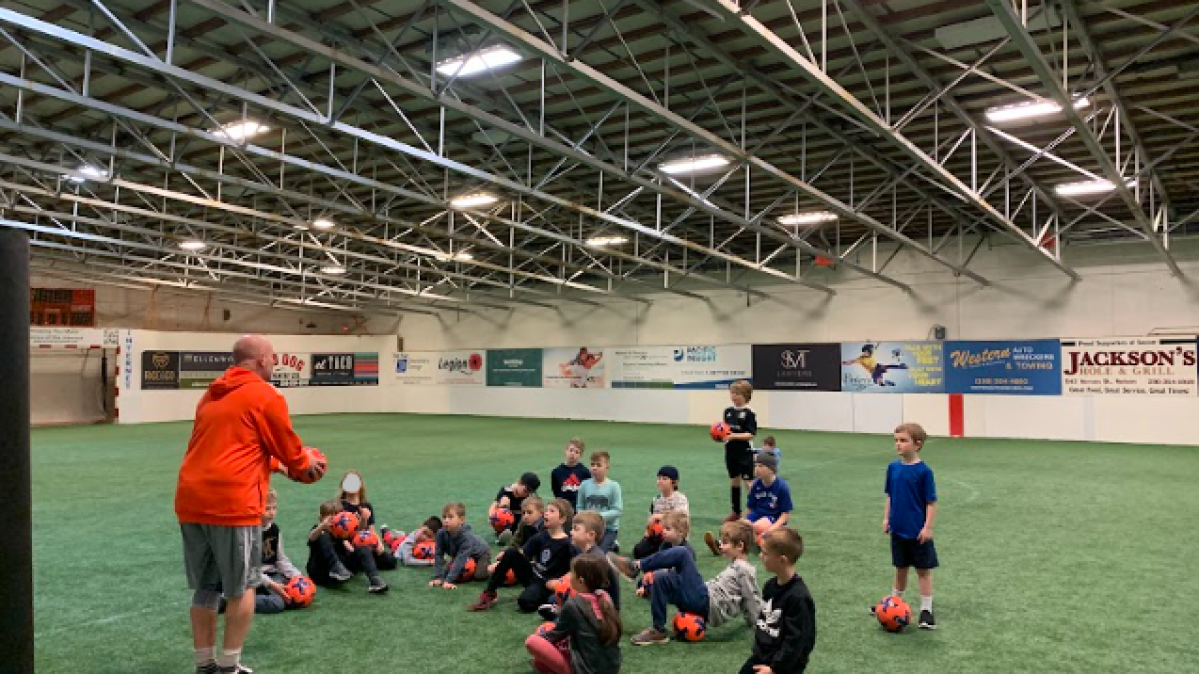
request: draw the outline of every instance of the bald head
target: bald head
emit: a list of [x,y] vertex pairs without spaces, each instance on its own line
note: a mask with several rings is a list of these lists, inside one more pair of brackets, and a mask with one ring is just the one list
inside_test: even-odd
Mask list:
[[237,340],[233,348],[233,355],[235,364],[255,372],[265,380],[269,380],[274,366],[274,350],[269,340],[260,335],[245,335]]

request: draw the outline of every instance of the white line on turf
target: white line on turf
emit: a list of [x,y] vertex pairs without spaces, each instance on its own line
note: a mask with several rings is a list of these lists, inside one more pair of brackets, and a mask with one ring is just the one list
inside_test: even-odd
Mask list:
[[140,616],[160,609],[165,607],[152,606],[136,611],[103,617],[88,621],[48,628],[44,630],[35,632],[35,639],[44,637],[67,631],[72,631],[88,627],[112,623]]

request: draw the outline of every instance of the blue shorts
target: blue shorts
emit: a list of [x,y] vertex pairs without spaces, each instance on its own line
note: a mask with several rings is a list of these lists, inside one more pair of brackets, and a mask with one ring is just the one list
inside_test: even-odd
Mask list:
[[754,512],[751,511],[745,515],[745,519],[751,523],[755,523],[760,520],[764,519],[771,524],[773,524],[777,521],[777,517]]

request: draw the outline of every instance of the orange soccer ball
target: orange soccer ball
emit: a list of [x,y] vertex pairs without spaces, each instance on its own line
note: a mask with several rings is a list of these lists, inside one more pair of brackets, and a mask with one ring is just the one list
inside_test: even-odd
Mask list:
[[563,604],[575,594],[575,591],[571,584],[572,574],[568,573],[557,580],[551,581],[554,584],[547,583],[547,587],[553,591],[559,605]]
[[710,435],[713,440],[717,442],[724,442],[731,432],[726,424],[722,422],[715,422],[710,429]]
[[302,576],[298,576],[289,580],[285,586],[284,597],[285,603],[292,608],[303,608],[312,604],[316,591],[316,586],[308,577]]
[[477,568],[477,564],[476,560],[472,558],[468,558],[465,564],[460,577],[457,582],[462,583],[471,581],[474,577]]
[[422,560],[432,560],[436,553],[436,544],[432,541],[424,541],[416,544],[413,548],[413,557]]
[[340,539],[347,540],[354,536],[358,529],[360,521],[358,516],[355,513],[347,511],[343,511],[333,516],[330,526],[330,532],[333,537]]
[[694,642],[702,641],[706,635],[706,620],[701,616],[691,613],[679,612],[675,617],[673,621],[673,627],[677,637],[683,641]]
[[389,530],[384,533],[384,543],[390,551],[394,554],[400,545],[406,540],[407,536],[402,533],[397,533]]
[[894,633],[901,632],[911,621],[911,610],[907,603],[900,597],[893,595],[885,596],[876,606],[874,613],[877,620],[886,631]]
[[363,547],[373,549],[379,544],[379,539],[375,532],[369,529],[365,529],[357,532],[352,538],[354,547]]
[[509,569],[506,574],[505,579],[505,586],[514,586],[517,584],[518,580],[513,570]]
[[494,530],[498,534],[507,529],[515,522],[515,516],[512,511],[506,508],[499,508],[490,516],[490,522]]
[[647,538],[654,541],[661,541],[664,533],[664,528],[661,521],[653,521],[647,526],[645,536]]
[[534,633],[538,636],[545,637],[549,631],[553,630],[556,625],[555,621],[547,621],[540,624]]

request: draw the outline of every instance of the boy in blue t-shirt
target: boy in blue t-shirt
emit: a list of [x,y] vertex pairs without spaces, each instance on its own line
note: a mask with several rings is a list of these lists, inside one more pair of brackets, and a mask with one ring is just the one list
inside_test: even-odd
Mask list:
[[[746,503],[747,513],[743,519],[753,527],[755,538],[759,540],[765,532],[778,529],[788,525],[793,507],[789,486],[785,481],[777,476],[778,459],[771,453],[759,453],[753,457],[755,479],[750,488]],[[720,555],[720,549],[716,538],[711,531],[705,533],[705,542],[714,555]]]
[[906,588],[909,567],[916,567],[921,600],[919,627],[925,629],[935,629],[936,625],[932,610],[933,592],[932,570],[939,565],[933,541],[933,526],[936,514],[937,499],[933,471],[917,456],[927,438],[926,431],[917,423],[904,423],[896,428],[894,434],[895,447],[899,458],[888,465],[885,484],[886,502],[884,512],[883,531],[891,536],[892,559],[896,572],[892,594],[900,597]]

